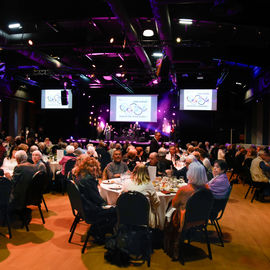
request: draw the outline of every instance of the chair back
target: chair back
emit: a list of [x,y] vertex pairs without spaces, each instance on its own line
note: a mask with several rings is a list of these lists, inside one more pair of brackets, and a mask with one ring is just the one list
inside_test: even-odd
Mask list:
[[10,195],[12,187],[11,181],[9,180],[5,177],[0,177],[0,208],[8,206],[9,202]]
[[40,204],[42,200],[42,196],[45,191],[48,184],[48,180],[46,172],[42,171],[37,171],[33,176],[31,181],[27,189],[26,196],[26,205],[38,205]]
[[67,182],[67,192],[70,202],[73,214],[74,214],[75,217],[77,213],[82,219],[86,221],[86,217],[84,211],[82,201],[80,192],[76,184],[73,180],[71,180]]
[[76,162],[76,158],[72,158],[68,160],[65,165],[65,176],[67,177],[69,173],[74,167]]
[[116,203],[117,209],[118,220],[118,224],[133,225],[144,225],[148,226],[149,220],[149,213],[150,205],[148,200],[145,195],[139,192],[135,191],[127,191],[129,192],[122,193],[119,197]]
[[231,193],[232,187],[233,186],[230,186],[225,198],[221,199],[214,199],[212,209],[210,215],[210,220],[219,219],[222,217],[228,201]]
[[203,188],[196,192],[191,196],[187,202],[186,207],[185,221],[185,225],[183,226],[186,226],[193,223],[198,225],[202,225],[207,224],[212,206],[213,204],[213,196],[210,190],[206,189]]

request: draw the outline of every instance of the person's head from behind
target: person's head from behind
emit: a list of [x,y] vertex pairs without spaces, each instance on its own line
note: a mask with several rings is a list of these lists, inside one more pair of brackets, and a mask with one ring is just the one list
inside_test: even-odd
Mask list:
[[167,152],[167,150],[163,147],[161,147],[158,151],[158,158],[161,159],[165,159]]
[[189,145],[187,149],[187,151],[190,155],[194,150],[194,146],[193,145]]
[[196,160],[196,157],[192,155],[190,155],[186,157],[185,162],[185,166],[188,170],[189,169],[189,165]]
[[198,151],[193,151],[192,153],[193,157],[194,155],[196,159],[199,160],[200,160],[201,156],[200,158],[200,152]]
[[159,132],[155,132],[155,138],[158,142],[159,141],[161,137],[161,133]]
[[90,175],[94,177],[96,177],[100,175],[101,174],[100,165],[100,164],[97,159],[93,158],[86,154],[81,154],[77,159],[75,166],[72,171],[73,174],[77,177],[85,177],[86,175]]
[[16,152],[15,157],[16,160],[18,164],[20,164],[27,161],[27,155],[25,151],[24,150],[20,150]]
[[113,153],[113,161],[117,163],[120,163],[122,160],[122,154],[121,150],[115,150]]
[[136,146],[137,156],[142,156],[144,152],[142,147],[137,147]]
[[42,154],[39,150],[35,150],[32,154],[32,159],[35,165],[36,164],[42,159]]
[[226,172],[228,168],[227,163],[223,160],[216,160],[214,163],[213,169],[213,173],[214,177],[224,173],[226,173]]
[[207,177],[205,169],[205,167],[198,162],[192,162],[189,166],[187,173],[188,183],[191,184],[201,186],[207,183],[208,180]]
[[137,155],[137,150],[134,148],[133,148],[129,150],[127,154],[127,158],[131,160],[135,160],[135,159]]
[[269,151],[261,150],[258,152],[258,154],[262,159],[268,163],[270,162],[270,155]]
[[74,146],[70,145],[69,144],[66,148],[67,155],[68,154],[73,154],[75,150]]
[[138,185],[143,184],[145,184],[149,182],[150,181],[150,177],[149,174],[148,169],[144,164],[140,163],[138,164],[137,164],[132,173],[133,179]]
[[4,170],[0,168],[0,177],[3,177],[4,175]]
[[156,152],[152,152],[149,156],[149,162],[150,166],[156,166],[158,162],[158,156]]
[[31,155],[34,151],[38,150],[38,146],[36,145],[32,145],[30,148],[29,152],[30,152]]
[[26,153],[28,151],[29,147],[27,144],[23,143],[22,143],[18,145],[18,150],[24,150]]

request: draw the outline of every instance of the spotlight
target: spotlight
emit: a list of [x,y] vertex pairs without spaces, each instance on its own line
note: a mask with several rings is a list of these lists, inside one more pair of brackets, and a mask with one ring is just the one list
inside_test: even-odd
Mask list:
[[192,19],[180,19],[179,22],[181,24],[189,25],[193,23]]
[[92,67],[95,68],[96,68],[96,65],[92,64]]
[[11,23],[13,24],[9,24],[8,27],[10,29],[20,29],[23,27],[19,24],[21,23]]
[[176,40],[177,43],[180,43],[181,42],[181,38],[179,37],[177,37]]
[[114,42],[114,38],[113,37],[109,39],[111,40],[109,42],[112,44]]
[[152,37],[154,34],[153,30],[149,29],[147,29],[143,31],[143,36],[148,37]]
[[123,67],[122,63],[120,66],[119,64],[119,68],[122,68]]
[[154,57],[163,57],[163,53],[159,52],[155,52],[151,55]]
[[34,44],[32,40],[28,40],[28,44],[31,46],[33,46],[33,44]]

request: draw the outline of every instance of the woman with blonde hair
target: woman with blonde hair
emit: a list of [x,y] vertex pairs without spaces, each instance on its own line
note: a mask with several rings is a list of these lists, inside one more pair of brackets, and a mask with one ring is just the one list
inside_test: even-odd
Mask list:
[[141,193],[149,198],[150,205],[149,220],[149,226],[153,228],[156,228],[159,224],[158,218],[156,212],[157,208],[160,204],[160,200],[152,183],[150,179],[149,173],[147,168],[144,164],[140,163],[138,164],[137,164],[132,173],[131,178],[131,179],[126,180],[123,184],[122,190],[123,192],[132,191],[137,191]]
[[106,206],[106,202],[100,195],[98,188],[98,182],[97,177],[101,174],[99,162],[93,157],[90,157],[86,154],[82,154],[84,155],[79,156],[75,166],[72,171],[73,176],[81,194],[82,202],[84,211],[86,216],[88,220],[94,221],[94,224],[90,227],[91,235],[94,236],[96,243],[104,243],[105,239],[105,234],[109,232],[112,233],[113,227],[116,222],[116,212],[114,207],[108,208]]

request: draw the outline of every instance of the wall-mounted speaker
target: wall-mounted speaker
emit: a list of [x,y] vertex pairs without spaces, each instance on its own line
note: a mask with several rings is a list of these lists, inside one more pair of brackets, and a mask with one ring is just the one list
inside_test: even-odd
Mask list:
[[64,105],[68,105],[68,91],[66,90],[62,90],[61,93],[61,104]]

